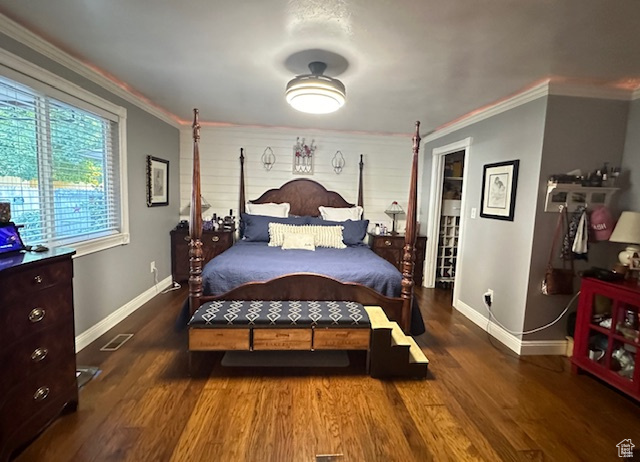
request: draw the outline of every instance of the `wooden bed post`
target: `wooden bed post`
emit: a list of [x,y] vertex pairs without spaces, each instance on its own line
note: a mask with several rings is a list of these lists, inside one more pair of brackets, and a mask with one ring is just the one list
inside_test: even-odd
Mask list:
[[239,217],[241,217],[241,214],[245,212],[245,192],[244,169],[244,161],[243,148],[240,148],[240,184],[239,207]]
[[189,230],[190,238],[189,249],[190,263],[189,290],[189,302],[190,314],[192,314],[199,308],[202,295],[202,263],[203,259],[202,244],[201,238],[202,234],[201,191],[200,170],[199,147],[200,134],[199,113],[198,109],[194,109],[193,132],[193,160],[192,189]]
[[361,153],[360,157],[359,168],[359,181],[358,194],[357,205],[363,207],[363,169],[364,167],[363,156]]
[[401,296],[403,300],[402,315],[400,322],[401,327],[405,332],[409,332],[411,319],[411,314],[413,298],[413,285],[415,246],[417,231],[417,215],[416,211],[417,207],[417,184],[418,170],[419,148],[421,139],[419,133],[420,122],[417,120],[415,134],[413,138],[413,154],[410,183],[409,200],[407,210],[407,216],[405,236],[405,244],[403,249],[402,272],[402,283]]

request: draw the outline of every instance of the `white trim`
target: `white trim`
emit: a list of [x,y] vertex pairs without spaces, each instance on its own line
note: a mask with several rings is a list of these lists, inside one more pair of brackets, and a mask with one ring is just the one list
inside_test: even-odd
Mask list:
[[499,101],[476,113],[471,113],[431,133],[423,138],[425,143],[431,142],[451,133],[522,105],[542,97],[550,95],[604,99],[629,101],[640,98],[640,88],[634,91],[586,84],[555,82],[545,81],[504,100]]
[[478,326],[483,330],[520,356],[529,355],[556,355],[565,356],[567,351],[567,340],[522,340],[504,329],[492,321],[488,322],[488,318],[458,299],[454,299],[454,308]]
[[[425,276],[423,285],[431,288],[435,286],[437,257],[437,252],[442,196],[444,168],[444,157],[448,154],[463,150],[465,151],[465,162],[463,170],[463,176],[468,171],[468,158],[469,148],[473,139],[469,137],[462,140],[448,144],[444,146],[434,148],[432,151],[432,167],[429,210],[428,215],[428,236],[425,260]],[[461,224],[458,239],[459,244],[458,251],[458,263],[455,268],[460,269],[459,263],[461,254],[461,247],[460,245],[463,241],[463,230],[462,226],[464,211],[464,202],[466,187],[466,183],[463,177],[463,184],[461,208]],[[454,283],[454,300],[457,287]],[[456,271],[456,279],[458,272]]]
[[121,232],[115,235],[94,239],[87,241],[74,242],[69,244],[70,247],[73,247],[76,252],[73,259],[93,253],[122,245],[127,245],[130,241],[130,236],[127,228],[127,232]]
[[525,340],[521,341],[521,356],[530,355],[549,355],[566,356],[567,352],[567,339],[563,340]]
[[492,321],[489,322],[488,318],[458,299],[454,299],[453,307],[474,323],[506,346],[511,350],[518,354],[521,352],[521,340]]
[[76,352],[79,352],[119,323],[132,313],[156,296],[161,291],[172,285],[172,277],[169,276],[130,301],[88,329],[75,337]]
[[0,29],[4,34],[63,66],[83,77],[99,85],[106,90],[136,106],[172,126],[178,128],[182,126],[178,121],[176,116],[165,110],[160,109],[150,104],[142,98],[124,89],[117,83],[94,70],[81,61],[58,48],[0,13]]

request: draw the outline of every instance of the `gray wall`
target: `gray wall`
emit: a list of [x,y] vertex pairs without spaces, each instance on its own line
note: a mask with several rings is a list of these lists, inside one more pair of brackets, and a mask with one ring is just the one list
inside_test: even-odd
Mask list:
[[620,210],[625,210],[640,211],[640,99],[637,99],[630,104],[626,141],[622,161],[622,168],[625,173],[623,179],[626,190],[621,192],[619,205]]
[[[459,243],[464,253],[462,263],[458,268],[457,281],[460,301],[483,315],[488,316],[481,297],[489,287],[494,290],[493,311],[499,321],[511,330],[520,331],[523,327],[535,215],[547,99],[543,97],[484,120],[424,145],[424,169],[421,217],[428,217],[430,179],[432,164],[432,150],[468,137],[472,138],[469,154],[468,168],[465,174],[466,189],[465,208],[462,212],[464,225],[464,240]],[[483,171],[484,164],[520,159],[514,222],[479,217]],[[477,219],[470,219],[470,208],[476,208],[478,212]],[[428,237],[437,240],[437,235]]]
[[[544,212],[548,175],[580,169],[585,173],[599,168],[607,161],[610,167],[621,165],[626,129],[626,124],[629,102],[622,101],[556,96],[549,96],[548,101],[541,166],[539,175],[538,202],[535,218],[535,227],[532,247],[531,274],[526,304],[525,331],[553,321],[571,299],[571,296],[543,296],[540,291],[540,283],[543,277],[549,257],[550,247],[558,216],[554,213]],[[576,271],[592,266],[611,267],[616,260],[615,245],[607,242],[589,244],[589,261],[575,261]],[[525,340],[542,339],[563,339],[566,334],[566,322],[563,320],[546,330],[526,336]],[[575,311],[575,302],[570,310]],[[580,282],[576,279],[576,290]],[[614,203],[619,198],[614,196]]]
[[[75,73],[4,35],[0,34],[0,47],[68,80],[101,97],[127,109],[127,151],[129,214],[131,242],[127,245],[113,248],[74,259],[74,270],[75,326],[77,335],[91,327],[153,286],[155,281],[149,270],[150,261],[156,261],[159,281],[170,276],[170,255],[169,232],[176,223],[179,215],[179,130],[125,101]],[[145,199],[146,177],[146,155],[152,155],[170,161],[169,206],[147,208]]]

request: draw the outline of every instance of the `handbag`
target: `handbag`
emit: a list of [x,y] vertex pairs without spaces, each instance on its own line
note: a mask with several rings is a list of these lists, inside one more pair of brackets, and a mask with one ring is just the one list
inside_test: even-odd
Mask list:
[[[562,207],[560,211],[547,266],[541,289],[544,295],[566,295],[573,294],[573,284],[575,272],[574,270],[573,257],[570,253],[567,260],[563,259],[563,268],[553,267],[552,262],[558,240],[559,241],[561,230],[564,224],[568,222],[567,217],[566,207]],[[568,259],[570,268],[566,268],[566,263]]]

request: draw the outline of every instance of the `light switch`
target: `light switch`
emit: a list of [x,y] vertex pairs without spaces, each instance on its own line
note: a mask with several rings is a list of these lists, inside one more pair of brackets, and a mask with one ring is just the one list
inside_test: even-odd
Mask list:
[[477,212],[477,208],[471,208],[470,218],[473,219],[477,218],[476,217]]

